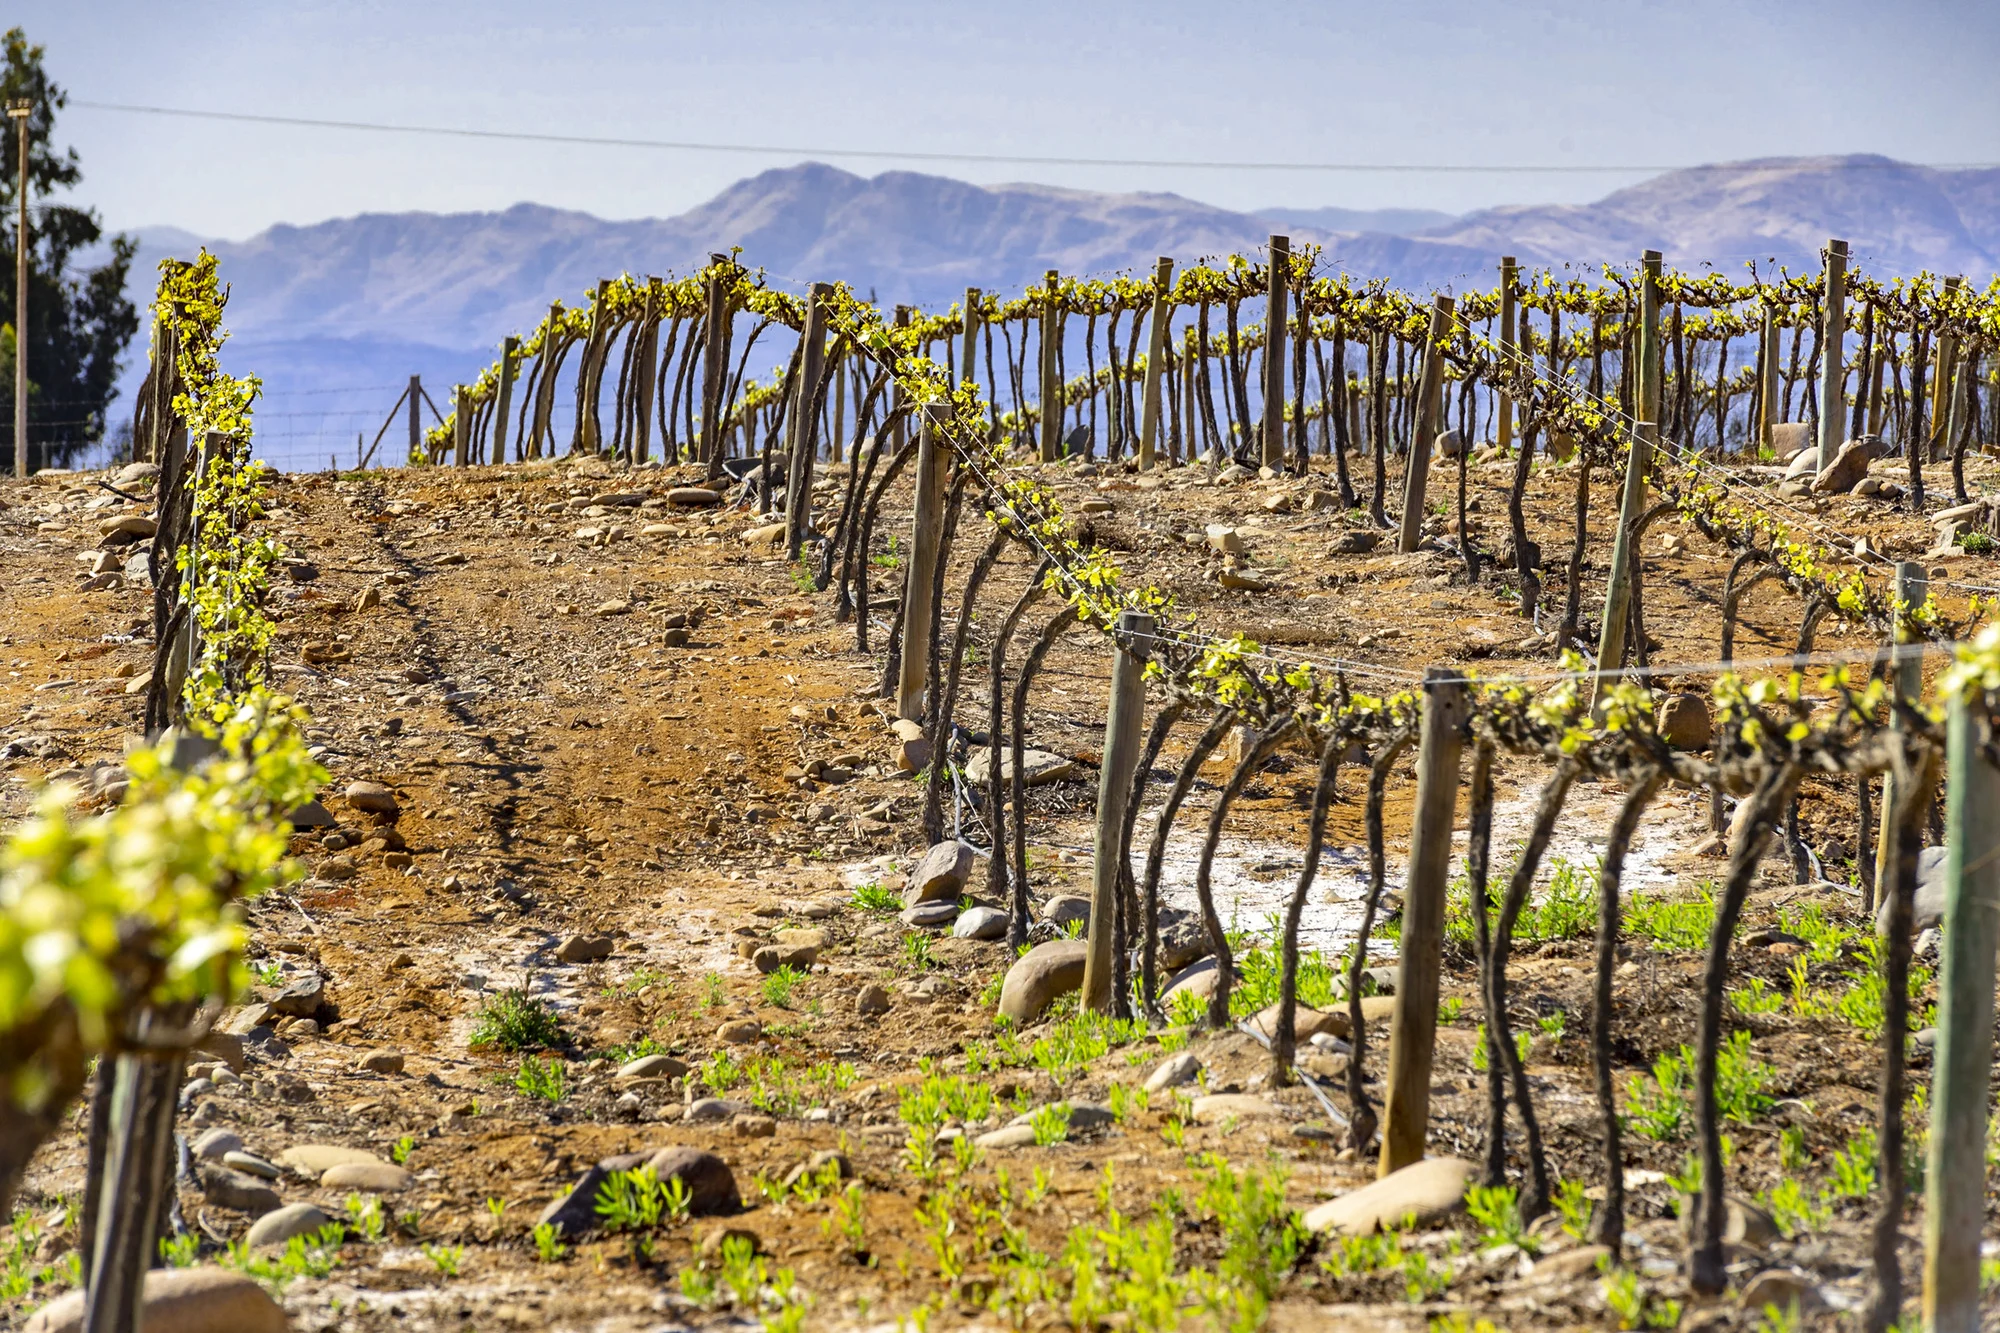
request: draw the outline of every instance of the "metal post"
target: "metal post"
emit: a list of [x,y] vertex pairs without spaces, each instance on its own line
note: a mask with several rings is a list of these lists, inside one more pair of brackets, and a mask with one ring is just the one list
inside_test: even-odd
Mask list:
[[918,444],[912,536],[907,571],[896,711],[899,718],[921,722],[933,625],[935,618],[935,571],[943,517],[947,447],[938,436],[951,415],[948,404],[927,404]]
[[407,394],[407,425],[409,452],[407,461],[413,464],[426,461],[422,453],[422,432],[419,412],[422,393],[420,375],[411,375]]
[[1043,463],[1055,462],[1060,455],[1063,408],[1058,356],[1061,322],[1058,306],[1059,272],[1051,268],[1045,275],[1045,297],[1041,313],[1039,457]]
[[1843,394],[1845,374],[1844,354],[1846,273],[1849,250],[1846,240],[1829,239],[1825,261],[1822,341],[1822,375],[1819,406],[1817,472],[1829,467],[1844,439],[1847,423]]
[[1947,740],[1947,854],[1937,1038],[1933,1068],[1932,1118],[1928,1149],[1924,1230],[1924,1327],[1932,1333],[1975,1333],[1980,1325],[1980,1265],[1985,1196],[1988,1101],[1992,1062],[1996,946],[2000,948],[2000,773],[1983,753],[1992,740],[1992,725],[1983,695],[1950,703]]
[[1144,659],[1132,649],[1133,641],[1154,631],[1155,618],[1140,611],[1121,611],[1116,623],[1114,658],[1101,768],[1093,851],[1093,886],[1082,994],[1083,1008],[1108,1013],[1113,1005],[1112,981],[1114,968],[1112,926],[1121,874],[1121,838],[1132,779],[1139,753],[1144,710]]
[[1635,554],[1631,547],[1633,528],[1646,507],[1647,487],[1646,478],[1658,432],[1657,424],[1647,419],[1637,424],[1628,458],[1618,524],[1614,536],[1609,581],[1592,690],[1595,705],[1606,673],[1622,669],[1627,640],[1631,591],[1631,568]]
[[1457,797],[1466,701],[1463,679],[1447,668],[1431,667],[1426,673],[1414,819],[1410,847],[1394,1009],[1390,1023],[1387,1087],[1378,1173],[1382,1177],[1422,1159],[1425,1150],[1452,829]]
[[1170,293],[1174,260],[1169,257],[1159,257],[1157,261],[1146,367],[1143,380],[1138,465],[1142,471],[1155,466],[1162,401],[1162,377],[1166,363],[1168,326],[1171,321]]
[[28,201],[30,177],[29,126],[32,104],[28,99],[10,99],[6,107],[8,116],[16,122],[18,132],[17,217],[17,286],[15,310],[14,464],[16,477],[28,476],[27,410],[29,349],[28,220]]
[[811,411],[815,388],[824,368],[826,304],[834,292],[831,283],[817,282],[810,285],[799,374],[795,382],[787,430],[786,552],[788,560],[798,560],[806,531],[811,526],[811,491],[817,442],[817,414]]
[[1285,345],[1289,272],[1289,237],[1274,235],[1269,236],[1269,268],[1264,356],[1264,409],[1262,431],[1262,464],[1275,470],[1283,467],[1286,373]]
[[1441,414],[1442,350],[1454,309],[1453,298],[1440,294],[1434,298],[1418,392],[1416,423],[1410,444],[1398,552],[1413,553],[1420,543],[1430,457]]
[[[1893,588],[1895,622],[1891,642],[1897,646],[1916,645],[1920,638],[1907,623],[1905,616],[1919,608],[1927,598],[1927,569],[1922,563],[1904,560],[1896,565]],[[1882,815],[1877,833],[1876,876],[1870,905],[1879,907],[1895,883],[1895,869],[1891,859],[1891,834],[1899,787],[1893,769],[1884,773]],[[1889,681],[1897,696],[1914,702],[1922,696],[1922,649],[1916,649],[1897,656]],[[1892,710],[1890,721],[1892,728],[1903,728],[1903,718]]]
[[[1517,261],[1514,256],[1502,256],[1500,263],[1500,290],[1499,337],[1503,370],[1510,368],[1517,341],[1517,292],[1518,276]],[[1496,443],[1502,455],[1511,450],[1514,432],[1513,397],[1503,389],[1498,393]]]

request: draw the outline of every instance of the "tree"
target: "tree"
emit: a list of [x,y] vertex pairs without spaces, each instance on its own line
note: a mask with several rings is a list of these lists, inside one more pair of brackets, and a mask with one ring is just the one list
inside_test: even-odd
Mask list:
[[[0,98],[30,100],[28,352],[30,466],[65,465],[102,439],[121,357],[139,326],[138,311],[123,293],[137,244],[123,235],[111,237],[105,262],[92,270],[72,271],[75,256],[104,240],[96,211],[51,201],[52,194],[78,185],[82,173],[75,149],[56,150],[53,139],[55,114],[67,104],[67,94],[49,80],[43,66],[44,47],[29,45],[23,29],[14,27],[5,34],[5,72],[0,81]],[[4,239],[0,239],[0,402],[0,467],[13,471],[14,358],[16,346],[16,220],[19,183],[18,129],[7,121],[0,177]]]

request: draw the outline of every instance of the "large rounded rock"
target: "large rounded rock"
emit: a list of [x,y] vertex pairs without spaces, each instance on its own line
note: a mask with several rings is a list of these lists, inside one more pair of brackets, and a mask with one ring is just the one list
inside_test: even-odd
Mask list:
[[938,900],[956,900],[966,883],[975,859],[975,849],[962,841],[948,841],[931,846],[908,875],[903,893],[905,907]]
[[302,1144],[283,1150],[278,1159],[281,1164],[306,1174],[317,1176],[336,1166],[351,1164],[384,1164],[383,1159],[371,1152],[337,1145],[315,1144]]
[[1421,1226],[1454,1213],[1463,1206],[1465,1192],[1476,1170],[1474,1163],[1451,1156],[1419,1161],[1369,1185],[1319,1205],[1305,1213],[1303,1221],[1310,1230],[1356,1236],[1413,1225]]
[[723,496],[717,491],[699,486],[674,487],[667,492],[665,499],[670,504],[683,507],[707,507],[719,504]]
[[357,780],[349,784],[344,793],[347,802],[355,809],[371,814],[392,815],[398,814],[399,806],[393,791],[382,783],[366,780]]
[[[1947,847],[1938,846],[1926,848],[1919,852],[1917,884],[1913,905],[1912,930],[1920,931],[1941,925],[1945,903]],[[1886,894],[1876,911],[1876,933],[1886,938],[1891,900]]]
[[1708,702],[1699,694],[1684,692],[1671,695],[1661,705],[1658,715],[1658,731],[1671,747],[1686,751],[1705,751],[1712,742],[1712,721]]
[[[239,1273],[211,1266],[179,1269],[152,1269],[144,1277],[142,1322],[148,1333],[283,1333],[290,1327],[284,1312],[256,1282]],[[24,1333],[80,1333],[84,1326],[85,1294],[75,1290],[38,1310],[23,1326]]]
[[976,940],[996,940],[1005,936],[1010,920],[1009,914],[996,908],[976,906],[958,916],[953,926],[952,933],[955,938]]
[[[1349,1019],[1344,1011],[1322,1012],[1303,1005],[1295,1005],[1294,1020],[1295,1042],[1304,1043],[1317,1034],[1324,1033],[1345,1039],[1350,1035]],[[1268,1041],[1274,1038],[1278,1030],[1280,1005],[1274,1002],[1251,1019],[1251,1026]]]
[[410,1188],[415,1182],[415,1177],[405,1169],[391,1164],[349,1163],[331,1167],[321,1176],[322,1187],[333,1189],[346,1189],[372,1193],[400,1193]]
[[205,1201],[218,1207],[260,1216],[278,1209],[283,1205],[282,1198],[263,1179],[232,1168],[204,1163],[198,1173]]
[[679,1179],[690,1193],[690,1212],[695,1215],[734,1213],[740,1206],[740,1196],[731,1169],[719,1156],[696,1148],[670,1145],[661,1149],[651,1157],[650,1164],[661,1182]]
[[1057,894],[1048,899],[1042,907],[1041,919],[1058,930],[1063,930],[1074,924],[1087,929],[1092,905],[1090,898],[1072,894]]
[[1019,958],[1006,973],[999,1005],[999,1013],[1021,1024],[1032,1022],[1059,996],[1081,988],[1088,948],[1086,941],[1064,939],[1037,945]]
[[295,1237],[311,1234],[328,1225],[331,1219],[315,1204],[301,1202],[285,1206],[266,1213],[253,1223],[244,1239],[251,1248],[276,1245],[281,1246]]

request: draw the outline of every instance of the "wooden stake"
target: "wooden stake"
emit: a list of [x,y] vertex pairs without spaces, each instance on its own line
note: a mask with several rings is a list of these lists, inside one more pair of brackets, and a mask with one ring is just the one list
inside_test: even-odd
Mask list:
[[709,480],[721,477],[724,447],[722,405],[727,383],[729,303],[730,256],[717,253],[709,255],[713,269],[706,294],[703,377],[699,449]]
[[1058,305],[1059,271],[1050,268],[1045,275],[1045,297],[1041,313],[1040,354],[1040,383],[1039,456],[1043,463],[1055,462],[1060,455],[1063,413],[1058,351],[1061,332],[1061,323]]
[[471,411],[469,391],[463,386],[456,386],[454,390],[453,435],[453,465],[457,467],[466,466],[468,459],[468,448]]
[[1124,871],[1121,845],[1133,775],[1139,753],[1144,710],[1144,659],[1131,647],[1156,627],[1153,616],[1127,609],[1117,619],[1110,696],[1101,766],[1093,854],[1093,887],[1082,998],[1082,1007],[1106,1014],[1112,1010],[1114,965],[1112,931],[1116,898]]
[[1162,399],[1161,383],[1167,357],[1167,337],[1171,316],[1171,307],[1168,294],[1171,288],[1174,260],[1164,256],[1157,259],[1146,365],[1143,382],[1138,464],[1142,471],[1155,467]]
[[408,461],[413,463],[430,461],[422,457],[422,434],[419,414],[422,395],[420,376],[412,374],[407,392],[407,425],[409,450]]
[[1767,304],[1763,311],[1759,346],[1758,389],[1759,398],[1755,445],[1759,449],[1771,447],[1772,427],[1778,420],[1779,335],[1775,310]]
[[811,285],[803,334],[803,350],[787,424],[788,473],[786,503],[786,551],[788,560],[798,560],[805,534],[811,523],[811,490],[817,446],[817,412],[811,411],[816,387],[824,366],[826,303],[833,295],[833,284],[819,281]]
[[1626,649],[1631,598],[1634,528],[1646,508],[1647,487],[1646,478],[1658,432],[1657,423],[1642,420],[1637,426],[1628,458],[1618,526],[1614,535],[1609,583],[1592,688],[1593,706],[1600,701],[1605,673],[1621,670]]
[[1821,342],[1822,376],[1819,399],[1818,446],[1816,471],[1823,471],[1829,466],[1844,440],[1847,424],[1843,392],[1845,376],[1844,350],[1846,273],[1849,250],[1846,240],[1830,239],[1827,245],[1822,313],[1823,321]]
[[1439,429],[1443,372],[1442,350],[1454,309],[1453,297],[1438,295],[1434,299],[1419,386],[1415,429],[1410,443],[1398,551],[1406,554],[1416,551],[1421,539],[1428,473],[1434,438]]
[[639,340],[635,353],[637,376],[634,433],[631,446],[632,459],[637,465],[650,461],[650,441],[657,389],[659,308],[662,285],[658,276],[649,276]]
[[[1893,587],[1896,620],[1891,645],[1906,646],[1918,643],[1920,638],[1906,622],[1905,616],[1922,606],[1927,596],[1927,569],[1917,561],[1901,561],[1896,566]],[[1893,889],[1895,869],[1892,861],[1890,839],[1899,786],[1893,769],[1884,773],[1882,799],[1883,818],[1877,831],[1876,874],[1868,906],[1872,909],[1880,905]],[[1897,696],[1913,702],[1922,697],[1922,650],[1898,654],[1889,681]],[[1900,730],[1904,725],[1901,715],[1891,711],[1890,726]]]
[[518,367],[519,338],[515,335],[509,335],[503,340],[496,408],[491,432],[492,446],[489,461],[497,464],[506,462],[507,433],[514,382]]
[[1289,272],[1289,237],[1272,234],[1269,238],[1269,271],[1264,359],[1264,393],[1262,435],[1262,464],[1277,471],[1284,466],[1286,371],[1285,347]]
[[[962,328],[958,375],[960,383],[975,382],[977,378],[975,371],[978,338],[982,323],[979,307],[982,292],[976,287],[967,287],[964,295]],[[996,395],[992,386],[987,386],[989,401]]]
[[[1950,434],[1950,414],[1954,396],[1959,358],[1959,337],[1954,329],[1946,327],[1939,330],[1932,358],[1935,374],[1930,395],[1933,404],[1928,461],[1936,461],[1949,451],[1952,442]],[[1962,285],[1962,278],[1954,276],[1944,279],[1942,296],[1948,301]]]
[[[1516,343],[1518,269],[1516,257],[1503,255],[1500,262],[1500,291],[1499,338],[1503,368],[1511,362]],[[1498,395],[1496,438],[1497,447],[1503,455],[1511,449],[1514,435],[1514,415],[1511,395],[1503,389]]]
[[1996,947],[2000,947],[2000,774],[1985,754],[1994,730],[1983,697],[1950,702],[1947,739],[1947,854],[1942,951],[1924,1223],[1924,1328],[1932,1333],[1976,1333],[1981,1323],[1981,1239],[1984,1219],[1989,1087],[1992,1069]]
[[1426,673],[1413,828],[1411,836],[1394,1010],[1390,1022],[1387,1086],[1378,1176],[1384,1176],[1422,1159],[1425,1151],[1452,830],[1457,800],[1466,700],[1463,679],[1447,668],[1431,667]]
[[1660,335],[1660,285],[1663,257],[1658,250],[1646,250],[1642,257],[1638,398],[1635,415],[1640,421],[1661,422],[1663,367],[1663,347]]
[[948,449],[939,434],[951,417],[948,403],[927,404],[917,447],[913,525],[906,576],[897,697],[897,717],[922,723],[928,656],[935,616],[936,566],[942,523]]

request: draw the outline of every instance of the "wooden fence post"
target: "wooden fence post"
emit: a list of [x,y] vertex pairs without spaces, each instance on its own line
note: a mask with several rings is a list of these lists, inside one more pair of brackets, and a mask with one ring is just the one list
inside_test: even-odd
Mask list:
[[[1904,621],[1904,606],[1913,611],[1922,605],[1927,595],[1927,568],[1917,561],[1901,561],[1896,566],[1892,594],[1898,604],[1891,644],[1899,647],[1918,644],[1919,638]],[[1893,770],[1884,773],[1882,816],[1877,833],[1876,876],[1868,906],[1878,908],[1892,889],[1895,878],[1890,842],[1893,821],[1890,816],[1898,797],[1898,784]],[[1913,701],[1922,695],[1922,649],[1918,647],[1897,655],[1888,681],[1898,697]],[[1891,712],[1890,725],[1899,730],[1904,724],[1901,715]]]
[[[1959,339],[1956,330],[1948,326],[1939,331],[1932,361],[1936,376],[1931,387],[1932,414],[1930,440],[1925,461],[1937,461],[1941,449],[1947,451],[1951,446],[1949,417],[1954,396],[1958,366]],[[1942,296],[1948,300],[1962,285],[1962,277],[1953,276],[1944,278]]]
[[1937,1038],[1933,1068],[1932,1115],[1925,1188],[1923,1316],[1929,1333],[1975,1333],[1981,1322],[1981,1243],[1985,1205],[1987,1122],[1992,1059],[1996,946],[2000,948],[2000,774],[1983,752],[1992,739],[1992,724],[1983,695],[1950,702],[1947,744],[1947,855]]
[[712,270],[706,295],[703,376],[699,449],[701,461],[706,464],[706,476],[711,480],[721,477],[724,447],[723,424],[720,418],[727,385],[728,341],[730,318],[728,293],[730,256],[717,253],[709,255]]
[[1663,346],[1660,335],[1660,283],[1664,256],[1658,250],[1646,250],[1642,255],[1641,296],[1636,419],[1657,424],[1661,421],[1662,385],[1664,374]]
[[1134,640],[1154,632],[1155,618],[1143,612],[1129,610],[1119,613],[1114,638],[1114,658],[1101,767],[1093,851],[1093,883],[1082,999],[1083,1008],[1106,1013],[1112,1010],[1114,969],[1112,925],[1122,871],[1121,839],[1133,775],[1139,754],[1144,710],[1144,659],[1133,648]]
[[1164,256],[1157,259],[1146,367],[1143,380],[1138,457],[1138,467],[1143,471],[1155,466],[1162,402],[1162,381],[1167,353],[1167,336],[1171,315],[1171,307],[1168,294],[1171,288],[1174,260]]
[[1390,1023],[1387,1084],[1378,1175],[1384,1176],[1422,1159],[1425,1151],[1452,829],[1457,799],[1466,699],[1463,678],[1448,668],[1431,667],[1426,672],[1413,827],[1411,836],[1394,1009]]
[[939,434],[950,418],[949,404],[927,404],[917,447],[913,525],[906,575],[897,701],[897,717],[922,722],[932,626],[935,618],[936,566],[942,526],[945,491],[945,464],[950,450]]
[[650,461],[650,440],[656,393],[659,307],[661,280],[656,276],[649,276],[638,345],[635,351],[637,381],[635,411],[635,431],[630,448],[633,462],[641,465]]
[[1829,238],[1826,251],[1822,313],[1823,321],[1821,345],[1822,377],[1820,392],[1816,472],[1825,470],[1829,466],[1844,440],[1847,422],[1843,393],[1845,374],[1844,354],[1846,273],[1849,250],[1847,241]]
[[1758,417],[1753,451],[1770,446],[1772,441],[1772,426],[1777,423],[1779,362],[1779,333],[1774,309],[1767,304],[1763,311],[1760,333],[1758,374]]
[[1061,333],[1061,321],[1058,307],[1059,271],[1050,268],[1045,275],[1046,295],[1041,314],[1039,456],[1043,463],[1055,462],[1060,455],[1063,411],[1063,388],[1060,378],[1060,363],[1058,355]]
[[489,461],[496,464],[506,462],[507,433],[514,382],[518,364],[519,337],[509,334],[503,341],[496,406],[491,433],[492,446]]
[[458,467],[467,466],[471,409],[469,392],[463,385],[454,387],[453,418],[453,466]]
[[[977,381],[975,367],[981,318],[978,311],[982,291],[976,287],[967,287],[964,295],[963,316],[958,378],[961,383]],[[989,401],[996,396],[997,390],[992,386],[986,386]]]
[[788,560],[797,561],[805,534],[811,522],[811,490],[817,441],[817,414],[811,411],[816,386],[824,367],[826,303],[834,291],[831,283],[817,282],[811,285],[803,334],[804,347],[791,405],[787,432],[788,466],[785,540]]
[[408,461],[412,463],[424,461],[422,454],[422,433],[419,413],[422,391],[419,375],[411,375],[407,393],[407,425],[409,449]]
[[1263,393],[1262,464],[1275,470],[1283,469],[1284,459],[1286,369],[1285,347],[1289,269],[1289,237],[1273,234],[1268,239],[1269,259]]
[[1621,670],[1627,645],[1633,564],[1638,555],[1633,549],[1635,525],[1646,509],[1648,472],[1653,448],[1658,436],[1658,424],[1644,419],[1637,424],[1628,456],[1618,523],[1614,537],[1604,615],[1592,685],[1593,706],[1598,702],[1606,672]]
[[[1517,261],[1514,256],[1502,256],[1500,263],[1500,288],[1499,339],[1503,371],[1511,365],[1517,342],[1517,292],[1518,276]],[[1496,444],[1503,455],[1511,450],[1514,433],[1514,418],[1512,396],[1503,389],[1498,394],[1497,411]]]
[[1416,551],[1421,539],[1428,471],[1434,439],[1439,427],[1443,371],[1442,346],[1448,334],[1454,308],[1453,298],[1440,294],[1434,298],[1418,392],[1416,422],[1410,444],[1398,551],[1406,554]]

